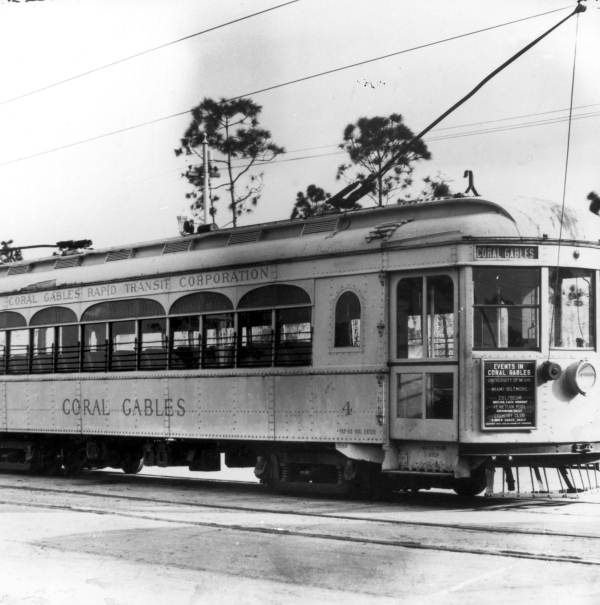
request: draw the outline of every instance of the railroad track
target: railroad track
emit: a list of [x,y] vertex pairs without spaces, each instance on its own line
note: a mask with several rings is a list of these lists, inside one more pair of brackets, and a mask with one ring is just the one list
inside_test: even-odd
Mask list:
[[[191,526],[206,527],[243,532],[347,542],[360,544],[518,558],[588,565],[600,565],[600,536],[584,532],[514,527],[509,524],[490,526],[468,523],[379,518],[356,512],[297,510],[306,502],[294,496],[277,497],[277,507],[262,503],[242,504],[191,501],[187,498],[171,498],[102,490],[109,485],[131,489],[131,483],[153,488],[157,484],[194,486],[210,484],[230,494],[241,489],[242,496],[258,494],[263,489],[254,483],[230,483],[222,481],[155,477],[127,477],[120,475],[102,474],[102,479],[90,485],[89,479],[97,480],[99,473],[82,475],[85,487],[35,485],[19,476],[24,485],[0,479],[0,504],[5,505],[106,515]],[[392,504],[379,502],[365,505],[364,510],[385,506],[393,512]],[[348,501],[336,501],[328,498],[328,503],[348,505]],[[17,495],[25,493],[31,496],[25,501]],[[204,493],[194,489],[195,498]]]

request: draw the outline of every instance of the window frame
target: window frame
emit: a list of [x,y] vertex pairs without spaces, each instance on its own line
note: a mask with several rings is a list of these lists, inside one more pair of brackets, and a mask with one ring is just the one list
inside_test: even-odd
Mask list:
[[[582,267],[558,266],[550,266],[546,268],[547,270],[547,283],[545,293],[546,293],[548,321],[548,344],[549,350],[557,351],[588,352],[594,352],[598,350],[598,331],[600,304],[598,293],[598,271],[594,269]],[[590,329],[590,333],[594,340],[594,345],[590,347],[574,347],[558,346],[553,343],[555,335],[555,328],[554,324],[555,318],[554,304],[550,298],[552,286],[552,274],[553,269],[559,271],[563,270],[584,271],[590,272],[593,282],[590,288],[590,292],[593,297],[593,303],[590,307],[592,322]]]
[[[365,302],[360,292],[352,287],[344,287],[339,289],[333,300],[332,310],[331,333],[331,344],[330,351],[333,353],[363,353],[365,345],[365,333],[364,324],[365,316],[364,312],[365,306]],[[359,319],[360,323],[359,328],[359,346],[336,346],[336,329],[337,307],[342,296],[347,293],[351,293],[356,297],[360,306],[360,310]]]
[[[314,335],[314,307],[311,296],[304,287],[284,283],[249,288],[243,296],[262,289],[271,296],[270,304],[257,308],[246,306],[234,308],[219,309],[171,314],[157,300],[144,298],[131,299],[141,310],[141,315],[131,316],[126,312],[128,299],[107,300],[88,305],[74,323],[57,319],[56,323],[28,323],[24,317],[15,312],[5,312],[4,319],[6,326],[0,329],[5,346],[0,352],[0,374],[109,373],[238,368],[259,367],[311,366],[313,362]],[[244,364],[239,362],[240,346],[240,313],[263,312],[270,322],[269,342],[259,343],[269,347],[270,353],[260,363]],[[179,318],[194,318],[198,331],[196,353],[191,366],[174,367],[174,351],[172,333],[173,321]],[[309,332],[298,332],[299,338],[284,339],[279,316],[295,309],[305,311],[308,322],[289,322],[309,325]],[[67,351],[66,359],[61,356],[61,329],[71,331],[74,327],[76,334],[76,352]],[[207,332],[209,319],[215,317],[225,322],[226,337],[216,336],[208,348]],[[125,331],[130,337],[127,350],[120,351],[114,337],[116,325],[130,323],[134,330]],[[21,331],[27,334],[27,345],[23,348],[25,355],[15,358],[11,333]],[[46,330],[53,341],[36,355],[33,346],[36,330]],[[281,304],[272,296],[278,292],[277,288],[290,288],[290,297]],[[143,326],[154,320],[160,323],[161,331],[142,330]],[[32,317],[55,308],[65,309],[74,314],[71,308],[48,305],[38,310]],[[98,338],[93,347],[85,342],[93,331]],[[164,311],[159,315],[148,315],[145,310],[153,307]],[[217,353],[217,362],[208,361],[208,349]],[[147,349],[156,355],[155,360],[146,360],[144,356]],[[153,335],[148,347],[144,347],[144,334]],[[231,301],[228,296],[219,294],[223,300]],[[123,354],[123,363],[114,360]],[[176,302],[187,299],[186,295],[178,298]],[[111,303],[120,303],[111,310]],[[160,333],[162,338],[153,338]]]
[[[435,364],[454,363],[458,361],[460,342],[460,330],[459,295],[460,283],[459,273],[455,268],[430,269],[425,271],[416,271],[396,274],[390,282],[390,295],[394,303],[390,307],[390,321],[391,325],[390,336],[390,360],[395,364]],[[453,288],[453,297],[452,295],[454,320],[453,341],[453,355],[446,357],[429,357],[429,329],[427,323],[427,279],[445,276],[451,280]],[[398,357],[398,284],[405,279],[420,278],[423,295],[421,314],[421,319],[423,338],[423,347],[427,355],[419,357]]]
[[[471,342],[472,351],[489,353],[490,352],[500,353],[507,352],[541,352],[545,330],[541,327],[544,320],[542,311],[543,307],[544,281],[543,267],[536,265],[511,265],[499,264],[497,265],[473,265],[471,268],[471,282],[470,286],[471,290],[471,326],[470,328],[472,333]],[[536,347],[489,347],[477,346],[475,325],[476,317],[476,310],[480,308],[532,309],[537,310],[536,335]],[[510,305],[502,304],[475,304],[475,298],[476,294],[475,273],[476,269],[499,270],[497,269],[514,270],[524,269],[536,271],[538,276],[538,290],[537,305],[525,304]]]

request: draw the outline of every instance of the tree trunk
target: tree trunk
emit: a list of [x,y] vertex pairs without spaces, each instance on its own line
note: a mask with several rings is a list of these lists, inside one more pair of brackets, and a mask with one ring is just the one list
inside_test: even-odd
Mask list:
[[[229,187],[230,199],[232,214],[232,224],[234,228],[237,226],[236,199],[235,201],[235,188],[232,170],[232,160],[230,152],[228,150],[227,157],[227,167],[229,182]],[[229,141],[229,129],[228,118],[226,118],[225,123],[225,129],[226,141]]]

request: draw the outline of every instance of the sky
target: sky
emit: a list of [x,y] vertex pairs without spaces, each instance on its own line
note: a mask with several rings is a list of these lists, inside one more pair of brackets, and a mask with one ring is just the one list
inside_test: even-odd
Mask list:
[[[414,2],[399,0],[302,0],[188,39],[33,94],[26,94],[129,56],[283,3],[279,0],[51,0],[18,3],[0,0],[0,239],[28,245],[89,237],[97,248],[178,236],[177,215],[186,213],[188,184],[181,176],[189,159],[173,154],[190,120],[189,113],[136,128],[129,127],[188,110],[205,98],[227,98],[390,53],[556,9],[564,10],[250,96],[262,106],[261,123],[288,152],[264,168],[264,187],[257,211],[241,220],[240,225],[289,218],[297,192],[314,183],[333,193],[345,184],[335,179],[337,168],[346,159],[338,147],[345,126],[361,117],[399,113],[414,132],[423,128],[508,57],[570,12],[576,2],[553,0],[469,0]],[[479,194],[505,206],[516,205],[537,213],[534,198],[562,202],[576,21],[574,17],[502,73],[426,138],[433,159],[417,165],[415,193],[420,192],[420,178],[442,174],[458,192],[465,189],[464,170],[472,169]],[[585,207],[588,192],[600,189],[600,2],[589,0],[588,11],[579,17],[572,128],[566,194],[567,207]],[[216,217],[223,227],[231,220],[224,205]],[[111,136],[100,136],[120,129],[129,129]]]

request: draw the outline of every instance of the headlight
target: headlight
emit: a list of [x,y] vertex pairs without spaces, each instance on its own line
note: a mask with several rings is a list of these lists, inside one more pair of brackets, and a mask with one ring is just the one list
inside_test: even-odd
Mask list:
[[597,377],[597,373],[594,366],[589,362],[585,361],[581,361],[570,365],[565,372],[565,377],[569,389],[575,394],[587,394],[595,385]]
[[580,362],[577,367],[575,374],[575,383],[580,393],[585,394],[593,388],[596,382],[596,371],[593,365],[588,362]]

